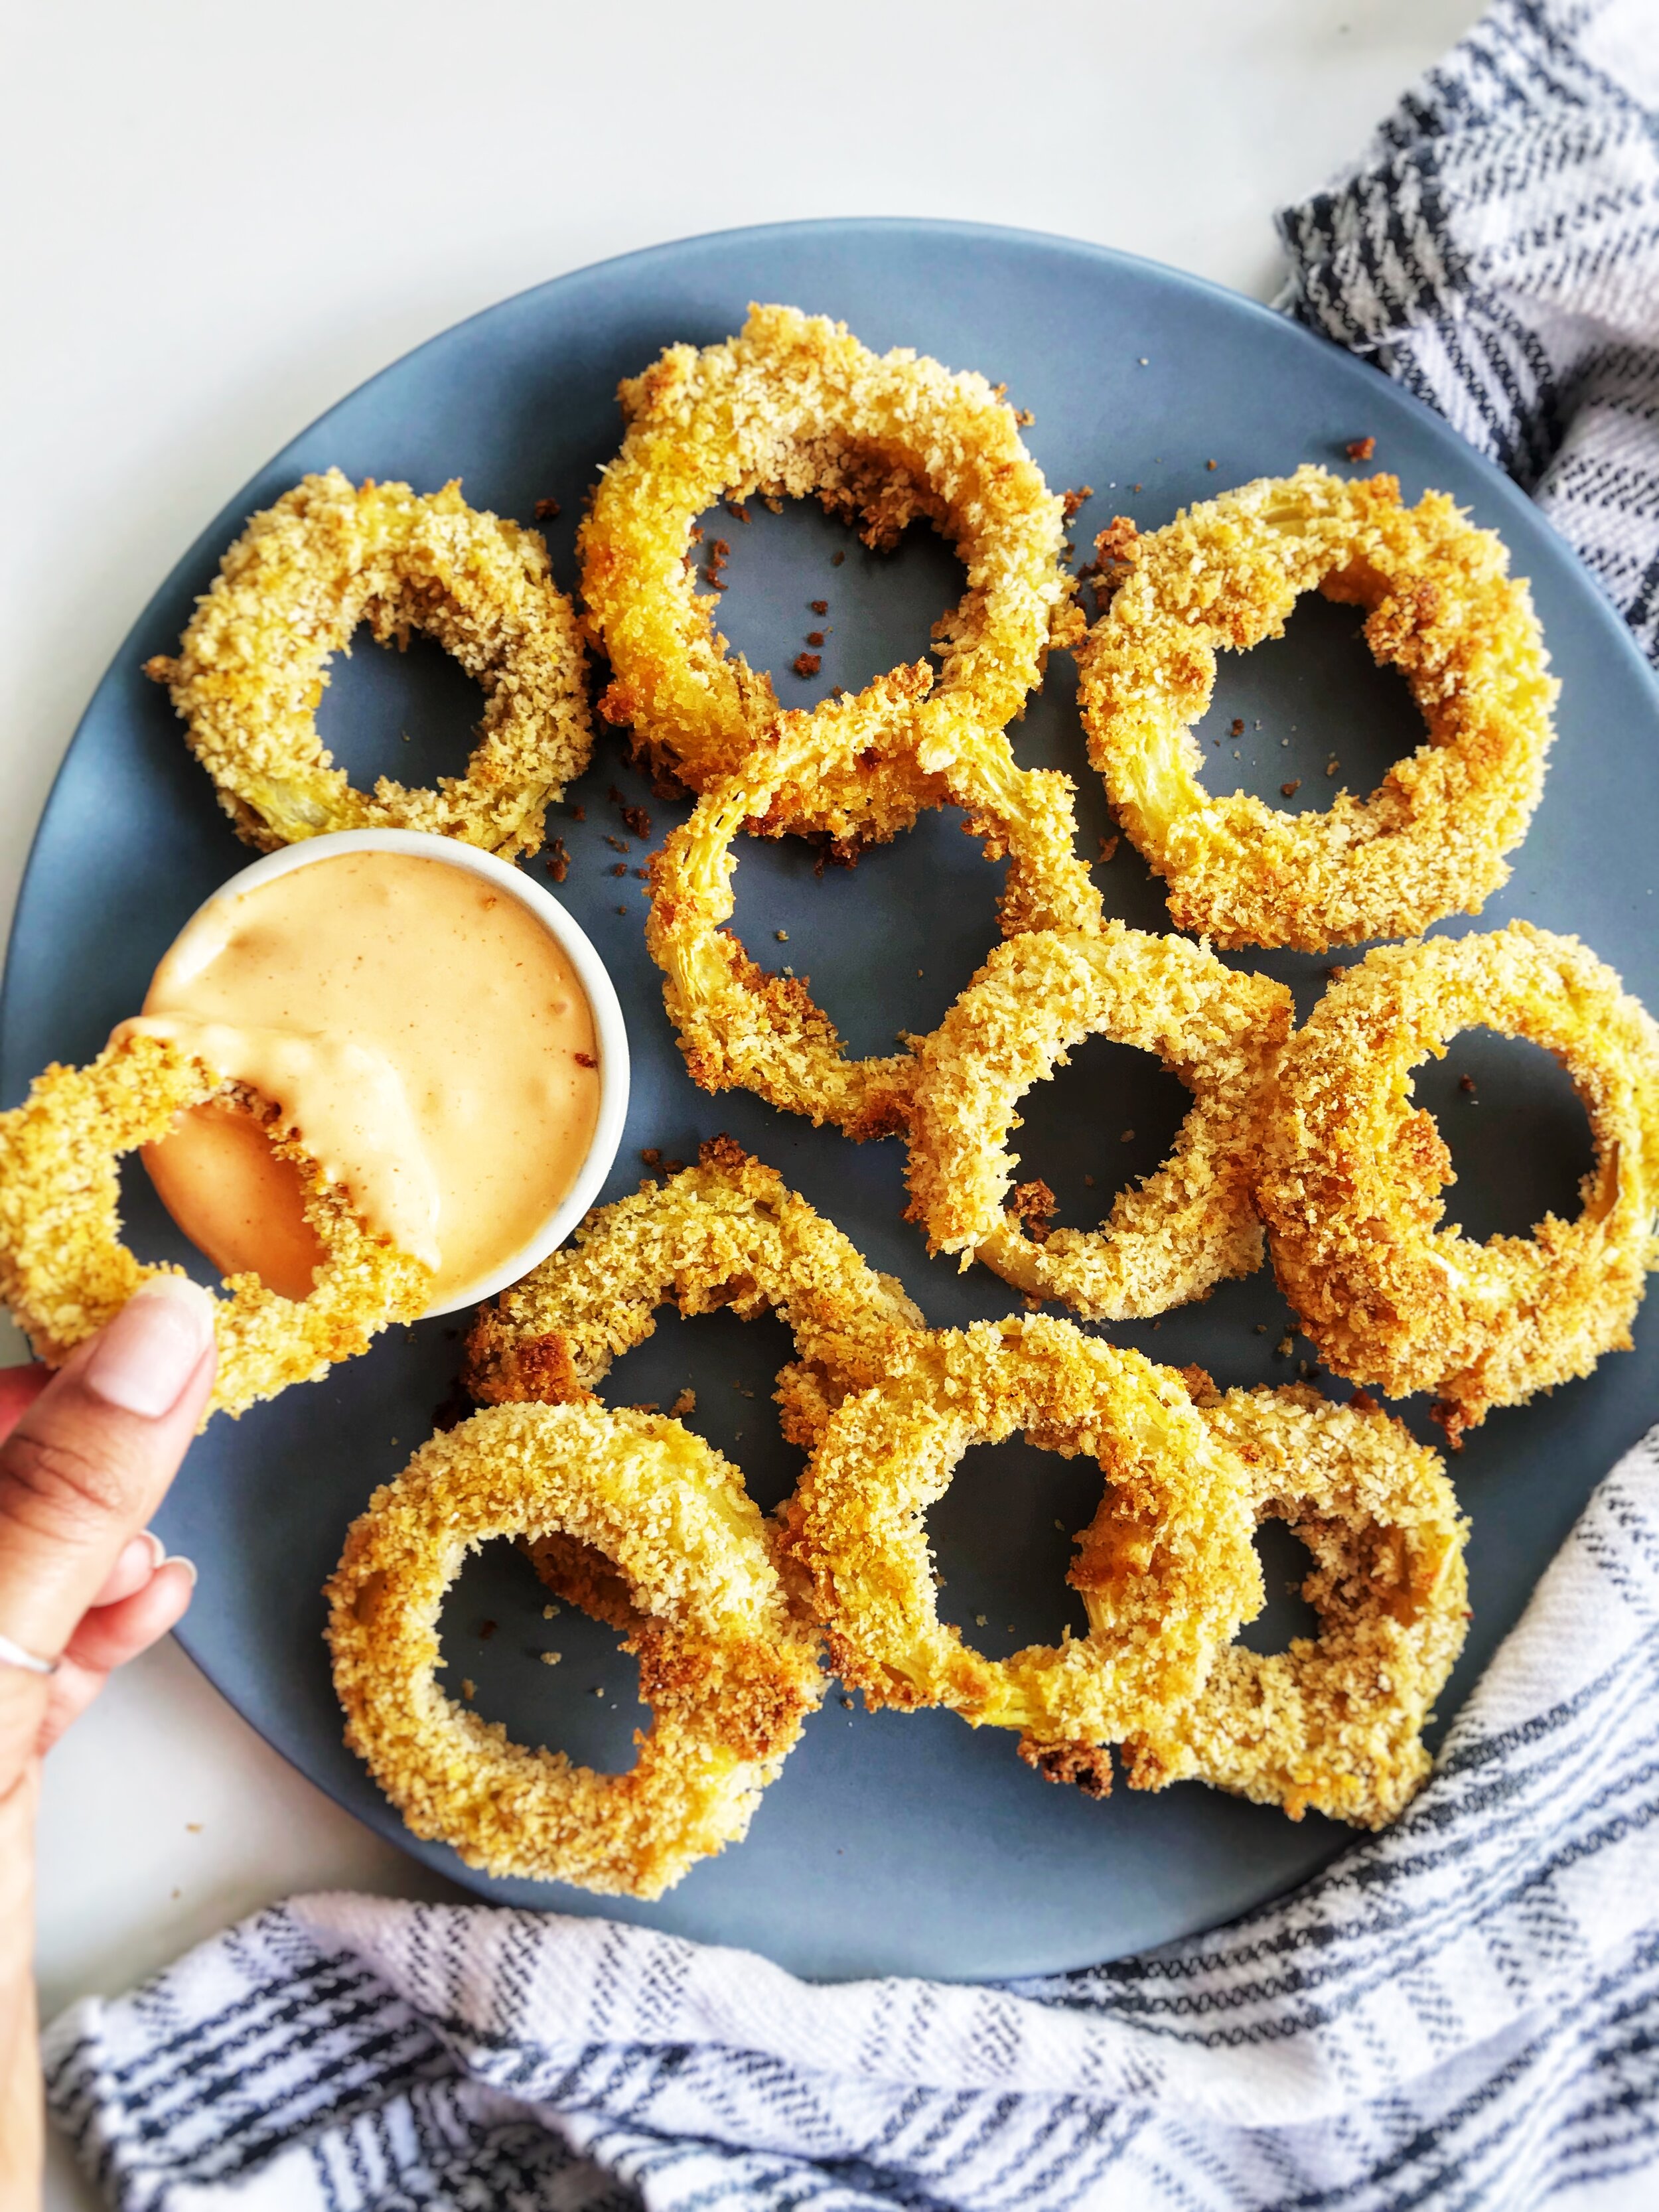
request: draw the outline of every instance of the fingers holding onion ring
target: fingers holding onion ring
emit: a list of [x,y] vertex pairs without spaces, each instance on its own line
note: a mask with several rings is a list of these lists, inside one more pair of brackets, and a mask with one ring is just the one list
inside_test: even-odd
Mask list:
[[[1263,1238],[1253,1195],[1261,1150],[1274,1108],[1273,1078],[1293,1017],[1289,989],[1263,976],[1236,972],[1206,950],[1179,938],[1150,936],[1114,921],[1099,932],[1033,932],[998,947],[933,1034],[921,1042],[909,1124],[909,1218],[924,1224],[931,1249],[974,1256],[1032,1297],[1063,1299],[1085,1317],[1122,1319],[1158,1314],[1260,1267]],[[1018,1159],[1007,1148],[1020,1097],[1091,1033],[1158,1054],[1194,1095],[1170,1158],[1155,1174],[1121,1194],[1100,1230],[1055,1230],[1038,1242],[1007,1203]]]
[[1469,1610],[1463,1552],[1468,1527],[1438,1456],[1377,1408],[1333,1404],[1307,1387],[1199,1394],[1197,1403],[1212,1431],[1251,1472],[1255,1516],[1284,1522],[1312,1555],[1302,1595],[1318,1613],[1319,1632],[1268,1656],[1234,1644],[1220,1655],[1203,1686],[1188,1705],[1146,1714],[1122,1747],[1131,1787],[1154,1790],[1190,1778],[1284,1809],[1295,1820],[1310,1809],[1364,1827],[1379,1828],[1398,1816],[1426,1778],[1431,1764],[1420,1736],[1465,1640]]
[[[1592,1369],[1603,1352],[1630,1346],[1629,1328],[1659,1249],[1659,1026],[1581,943],[1516,922],[1499,933],[1378,949],[1332,985],[1285,1054],[1281,1070],[1282,1103],[1261,1193],[1279,1279],[1328,1366],[1395,1395],[1428,1389],[1453,1443],[1492,1407],[1515,1404]],[[1596,1156],[1577,1220],[1547,1216],[1527,1238],[1500,1235],[1477,1244],[1441,1222],[1451,1164],[1430,1115],[1411,1106],[1410,1069],[1471,1026],[1528,1039],[1549,1050],[1569,1071],[1589,1121]]]
[[609,656],[614,676],[600,706],[659,766],[702,793],[739,771],[776,720],[780,706],[769,676],[751,671],[713,627],[714,597],[699,597],[688,561],[696,516],[722,500],[817,496],[826,510],[860,521],[866,544],[890,546],[915,517],[925,517],[954,544],[968,572],[964,597],[933,633],[945,667],[936,681],[924,663],[900,670],[814,712],[856,732],[844,759],[817,782],[777,794],[783,826],[867,842],[892,837],[926,802],[926,751],[941,736],[953,746],[1003,731],[1041,679],[1049,644],[1081,627],[1070,600],[1075,584],[1061,566],[1064,513],[1022,442],[1013,410],[979,374],[953,373],[905,348],[877,356],[840,325],[785,307],[753,307],[740,334],[703,351],[678,344],[620,391],[629,427],[620,454],[606,467],[578,538],[591,634]]
[[[187,723],[189,742],[244,841],[268,851],[325,831],[391,827],[447,835],[510,858],[539,849],[545,808],[586,766],[591,748],[583,649],[573,606],[554,586],[539,534],[465,505],[455,483],[422,498],[401,483],[352,485],[338,470],[307,477],[246,526],[186,628],[176,660],[161,657],[146,665]],[[465,775],[415,789],[382,777],[371,794],[358,792],[323,748],[314,718],[333,654],[348,649],[359,622],[368,622],[378,642],[406,644],[411,628],[434,637],[483,689],[486,709]]]
[[[659,1897],[698,1860],[744,1835],[763,1788],[775,1778],[823,1689],[812,1636],[792,1620],[760,1518],[734,1466],[672,1419],[586,1404],[494,1406],[424,1445],[397,1481],[377,1491],[352,1529],[328,1592],[335,1685],[347,1717],[347,1739],[416,1834],[450,1844],[466,1863],[500,1876],[571,1882],[605,1893]],[[538,1538],[563,1534],[611,1565],[632,1607],[627,1646],[639,1656],[641,1694],[653,1713],[630,1771],[610,1775],[574,1765],[563,1753],[526,1747],[445,1694],[437,1683],[441,1605],[467,1554],[495,1537]]]
[[[1184,511],[1167,528],[1134,539],[1113,598],[1079,650],[1080,701],[1091,757],[1125,831],[1166,884],[1176,925],[1225,946],[1291,946],[1310,950],[1417,933],[1450,913],[1475,913],[1509,873],[1504,857],[1522,838],[1540,792],[1556,690],[1526,585],[1508,576],[1506,549],[1437,491],[1406,508],[1390,477],[1346,483],[1309,465],[1285,479],[1263,479]],[[1209,707],[1219,650],[1245,651],[1281,633],[1297,596],[1313,589],[1367,611],[1364,631],[1376,659],[1402,672],[1427,725],[1427,741],[1364,800],[1341,790],[1328,811],[1291,815],[1241,791],[1220,798],[1204,790],[1193,727]]]
[[416,1319],[430,1297],[431,1268],[370,1231],[297,1140],[276,1125],[270,1108],[196,1057],[162,1038],[136,1032],[117,1039],[87,1068],[48,1067],[21,1105],[0,1117],[0,1295],[44,1359],[57,1365],[74,1346],[102,1327],[147,1279],[167,1270],[142,1264],[120,1240],[118,1162],[123,1155],[166,1138],[179,1113],[214,1100],[264,1121],[273,1152],[296,1165],[305,1186],[304,1216],[325,1253],[310,1295],[298,1303],[280,1296],[249,1273],[229,1278],[214,1313],[219,1364],[209,1408],[237,1416],[253,1402],[321,1376],[331,1364],[365,1350],[374,1334],[394,1322]]

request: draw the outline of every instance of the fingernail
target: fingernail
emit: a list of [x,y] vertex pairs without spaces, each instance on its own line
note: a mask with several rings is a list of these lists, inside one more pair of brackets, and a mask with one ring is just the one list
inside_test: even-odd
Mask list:
[[167,1556],[165,1546],[152,1530],[141,1531],[142,1540],[149,1547],[151,1553],[151,1570],[152,1573],[165,1562]]
[[171,1411],[198,1365],[212,1336],[212,1302],[208,1293],[184,1276],[157,1276],[144,1283],[98,1337],[81,1377],[84,1387],[108,1404],[143,1418],[155,1419]]
[[183,1567],[187,1572],[193,1589],[198,1580],[198,1571],[195,1562],[185,1555],[167,1554],[160,1564],[164,1565]]

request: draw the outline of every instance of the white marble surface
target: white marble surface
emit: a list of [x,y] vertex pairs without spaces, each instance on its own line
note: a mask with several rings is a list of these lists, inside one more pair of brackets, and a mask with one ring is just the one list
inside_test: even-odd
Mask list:
[[[0,639],[0,927],[7,921],[35,819],[82,707],[137,612],[199,526],[283,441],[367,374],[468,312],[562,270],[672,236],[764,220],[860,212],[971,217],[1089,237],[1174,263],[1264,296],[1278,279],[1271,208],[1314,186],[1358,144],[1400,88],[1474,20],[1478,0],[1189,0],[1181,8],[966,0],[947,13],[898,0],[576,9],[565,1],[290,0],[281,9],[225,8],[216,0],[88,0],[12,15],[0,171],[9,217],[0,253],[9,306],[1,415],[9,431]],[[46,1792],[39,1923],[43,2007],[128,1984],[228,1919],[294,1889],[339,1883],[410,1891],[421,1871],[333,1807],[263,1745],[170,1644],[133,1668],[52,1756]],[[46,2197],[54,2212],[93,2202],[55,2151]],[[22,1354],[0,1321],[0,1360]]]

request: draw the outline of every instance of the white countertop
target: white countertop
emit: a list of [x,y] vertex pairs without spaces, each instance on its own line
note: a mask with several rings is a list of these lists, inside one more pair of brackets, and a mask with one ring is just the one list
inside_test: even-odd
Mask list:
[[[207,0],[94,0],[14,18],[5,174],[7,580],[0,601],[0,927],[7,922],[34,823],[80,711],[137,611],[206,518],[308,419],[413,344],[489,302],[563,270],[663,239],[760,221],[865,213],[974,218],[1100,240],[1267,296],[1279,279],[1271,209],[1315,187],[1360,143],[1401,88],[1475,18],[1478,0],[1188,0],[1182,9],[964,0],[947,14],[899,0],[848,0],[813,9],[750,0],[694,9],[648,0],[625,13],[543,0],[405,1],[290,0],[280,9],[228,9]],[[169,1642],[126,1673],[51,1758],[43,1812],[39,1951],[43,2009],[128,1984],[230,1919],[291,1891],[334,1884],[441,1894],[431,1876],[347,1817],[264,1746]],[[55,2149],[46,2203],[56,2212],[94,2202]],[[0,1318],[0,1364],[23,1349]]]

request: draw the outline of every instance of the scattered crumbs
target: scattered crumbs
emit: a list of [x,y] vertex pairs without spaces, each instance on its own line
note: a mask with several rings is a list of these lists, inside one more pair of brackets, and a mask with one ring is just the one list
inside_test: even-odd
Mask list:
[[1120,837],[1117,833],[1109,836],[1101,836],[1098,842],[1099,847],[1097,865],[1109,865],[1114,858],[1120,843]]
[[1133,1140],[1135,1131],[1131,1127],[1123,1129],[1121,1134],[1120,1142],[1127,1143]]
[[1283,782],[1280,787],[1281,794],[1287,799],[1294,796],[1301,787],[1301,779],[1296,778]]
[[1011,1635],[1016,1633],[1015,1626],[1012,1622],[1006,1625],[1006,1632]]
[[642,805],[625,804],[619,809],[624,823],[632,835],[642,840],[649,836],[652,826],[650,815]]
[[1161,1320],[1154,1320],[1152,1323],[1153,1331],[1156,1332],[1161,1329]]
[[786,963],[780,972],[786,977],[793,979],[794,975],[794,971],[792,965]]
[[562,839],[556,836],[549,842],[544,861],[545,869],[556,883],[563,883],[568,877],[570,862],[570,856]]
[[1279,1358],[1289,1358],[1293,1350],[1293,1339],[1291,1334],[1287,1331],[1275,1346],[1273,1356]]
[[464,1678],[461,1686],[461,1690],[463,1699],[469,1702],[472,1700],[476,1694],[476,1686],[471,1678]]
[[578,1066],[590,1069],[596,1069],[599,1064],[595,1056],[584,1051],[577,1050],[572,1054]]
[[1346,448],[1347,459],[1352,462],[1359,463],[1368,461],[1373,457],[1376,447],[1376,438],[1372,435],[1367,435],[1349,442]]
[[479,1639],[488,1641],[496,1632],[498,1625],[494,1619],[486,1619],[480,1623],[478,1632]]
[[1026,1310],[1034,1313],[1041,1311],[1043,1301],[1041,1297],[1027,1294],[1023,1301]]
[[550,1602],[544,1605],[542,1613],[543,1620],[550,1620],[556,1616],[560,1610],[556,1603]]
[[846,556],[844,550],[837,550],[832,556],[832,566],[837,566],[842,565]]
[[1255,1333],[1260,1335],[1266,1335],[1267,1332],[1267,1325],[1263,1323],[1255,1325]]
[[1334,777],[1338,772],[1340,764],[1337,759],[1334,758],[1328,762],[1325,770],[1325,774],[1328,778]]
[[538,1654],[541,1663],[546,1666],[555,1666],[561,1662],[562,1654],[556,1650],[544,1650]]
[[1149,365],[1149,358],[1146,356],[1141,356],[1138,358],[1138,365],[1142,366],[1146,366]]
[[1218,462],[1213,459],[1209,459],[1206,464],[1206,471],[1213,472],[1218,469]]
[[1236,760],[1242,757],[1241,753],[1238,748],[1235,747],[1233,750],[1232,756]]
[[603,1686],[593,1686],[592,1692],[595,1697],[603,1698],[605,1692]]
[[690,531],[690,541],[694,544],[701,544],[703,540],[705,533],[703,528],[700,526],[693,526]]
[[646,867],[635,867],[633,871],[634,875],[643,882],[649,882],[650,870]]
[[1243,719],[1239,717],[1235,717],[1232,720],[1231,727],[1232,735],[1236,737],[1242,736],[1245,730],[1245,724]]
[[1092,1174],[1085,1173],[1083,1179],[1085,1187],[1093,1188],[1095,1184],[1095,1178]]
[[775,940],[781,943],[788,942],[788,932],[781,928],[775,931]]
[[669,1409],[670,1417],[678,1419],[684,1419],[695,1413],[697,1402],[696,1390],[690,1386],[685,1386],[680,1392]]
[[681,1159],[669,1158],[665,1164],[665,1172],[671,1176],[684,1171],[686,1164]]
[[618,905],[616,909],[618,915],[626,916],[629,911],[625,905]]
[[192,1834],[200,1834],[203,1830],[203,1824],[198,1820],[185,1823],[186,1832]]
[[829,602],[825,599],[815,599],[810,603],[811,611],[821,617],[826,615],[829,610]]
[[854,1699],[850,1695],[843,1694],[840,1699],[843,1708],[850,1711],[854,1709]]
[[1054,1517],[1053,1526],[1057,1531],[1065,1534],[1065,1524],[1060,1518]]
[[662,1155],[659,1148],[653,1147],[642,1149],[640,1153],[640,1158],[642,1164],[653,1171],[660,1166]]
[[1084,502],[1093,496],[1093,487],[1086,484],[1079,488],[1065,491],[1062,495],[1062,505],[1063,519],[1068,523]]
[[750,521],[750,518],[747,507],[738,502],[725,501],[726,511],[739,522],[746,524]]
[[802,678],[810,678],[817,675],[821,668],[821,654],[802,651],[795,659],[792,665],[794,672]]
[[607,833],[604,840],[614,850],[622,854],[628,854],[629,848],[626,841]]
[[1017,424],[1021,427],[1030,427],[1035,423],[1036,416],[1030,410],[1021,408],[1014,410],[1014,418]]
[[733,1378],[731,1382],[731,1387],[739,1394],[752,1401],[756,1395],[755,1391],[746,1387]]
[[1471,1097],[1475,1096],[1477,1088],[1474,1079],[1466,1072],[1459,1078],[1459,1086],[1461,1091]]
[[626,862],[619,862],[611,865],[609,872],[615,877],[625,877],[629,872]]
[[572,803],[568,809],[571,818],[578,822],[584,822],[586,817],[585,805]]
[[979,1627],[983,1628],[988,1625],[988,1616],[981,1612],[975,1615],[975,1625]]
[[560,503],[556,498],[545,497],[537,500],[534,506],[534,517],[538,521],[558,519],[562,511]]
[[1137,483],[1132,485],[1131,489],[1133,492],[1138,494],[1143,490],[1143,486],[1140,483]]
[[809,647],[820,647],[825,643],[824,633],[821,630],[815,629],[805,634],[805,642]]
[[1328,981],[1335,982],[1340,980],[1346,972],[1345,969],[1340,963],[1326,967],[1324,973]]
[[1322,1371],[1318,1364],[1304,1359],[1297,1362],[1297,1370],[1299,1377],[1304,1381],[1310,1381],[1317,1377]]

